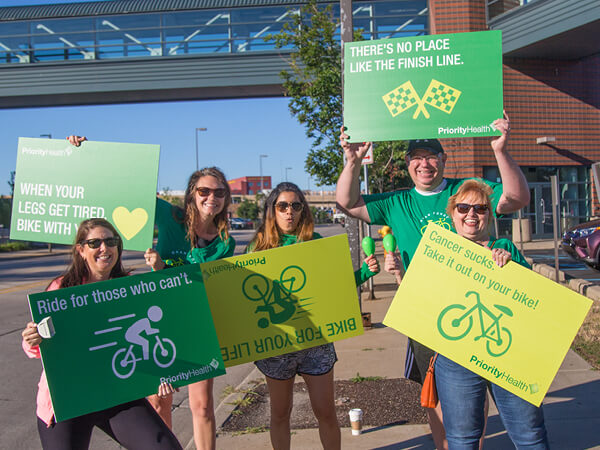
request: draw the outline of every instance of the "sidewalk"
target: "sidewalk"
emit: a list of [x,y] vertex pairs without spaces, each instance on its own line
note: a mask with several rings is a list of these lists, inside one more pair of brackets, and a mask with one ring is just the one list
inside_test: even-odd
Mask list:
[[[594,370],[574,352],[569,351],[544,401],[546,422],[551,446],[555,449],[581,449],[600,448],[600,373]],[[392,329],[385,327],[381,323],[396,291],[395,279],[389,274],[383,271],[375,279],[376,300],[363,300],[362,311],[371,312],[373,327],[360,336],[337,342],[336,347],[339,360],[335,367],[335,379],[347,380],[359,373],[363,376],[381,376],[389,378],[399,378],[403,376],[406,337]],[[342,449],[434,449],[427,425],[396,425],[391,427],[365,428],[361,436],[352,436],[350,429],[342,429]],[[185,448],[193,450],[191,415],[187,402],[187,389],[183,389],[175,395],[174,403],[178,406],[173,413],[174,430]],[[271,449],[268,432],[235,436],[221,433],[217,436],[217,448],[222,449]],[[513,447],[502,425],[493,403],[491,404],[485,444],[485,450],[501,450]],[[292,449],[317,449],[321,447],[317,429],[292,430]],[[46,249],[33,250],[0,254],[0,260],[18,259],[68,253],[69,249],[65,248],[48,253]],[[232,397],[222,399],[216,398],[217,427],[225,422],[233,410]],[[552,240],[524,243],[525,249],[552,249],[554,244]],[[260,374],[255,368],[238,387],[242,388],[253,380],[261,378]],[[115,448],[114,443],[102,435],[97,443],[102,448]],[[378,351],[363,351],[363,349],[375,349]],[[305,393],[306,398],[297,401],[309,401]]]
[[[573,351],[569,351],[544,401],[545,416],[551,446],[555,449],[581,449],[600,448],[600,436],[597,431],[600,427],[600,373],[595,371]],[[341,380],[351,379],[358,372],[363,376],[381,376],[389,378],[399,378],[403,376],[406,337],[381,323],[396,291],[395,281],[390,274],[383,272],[376,277],[375,291],[377,300],[363,300],[362,311],[371,312],[373,327],[360,336],[336,342],[336,349],[339,359],[335,367],[335,378]],[[429,436],[429,425],[397,425],[388,427],[366,428],[361,436],[352,436],[349,428],[342,429],[342,449],[434,449],[433,442]],[[223,449],[245,448],[258,450],[271,448],[268,432],[235,436],[219,433],[216,447]],[[495,407],[491,401],[485,444],[485,450],[501,450],[513,447],[503,427]],[[321,447],[317,429],[304,430],[292,430],[292,449],[317,449]],[[553,242],[549,241],[528,244],[552,248]],[[260,374],[256,372],[256,376],[248,376],[249,380],[259,378]],[[193,442],[189,442],[187,449],[194,449]],[[362,351],[365,349],[378,349],[378,351]]]

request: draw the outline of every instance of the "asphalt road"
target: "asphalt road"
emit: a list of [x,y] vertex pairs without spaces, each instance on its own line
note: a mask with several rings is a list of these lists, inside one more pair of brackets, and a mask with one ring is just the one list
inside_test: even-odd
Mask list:
[[[65,253],[17,259],[0,259],[0,352],[3,361],[0,365],[0,421],[2,428],[0,435],[0,449],[22,450],[35,450],[41,448],[37,431],[35,408],[36,403],[37,385],[41,372],[41,365],[38,361],[28,359],[21,349],[21,331],[31,318],[26,295],[43,291],[50,281],[64,270],[68,257]],[[214,392],[216,406],[221,400],[223,390],[228,386],[237,386],[252,370],[254,365],[250,363],[228,369],[227,374],[216,379]],[[126,267],[135,269],[135,273],[143,273],[148,270],[144,263],[142,253],[125,251],[123,260]],[[120,448],[101,432],[94,432],[91,448],[99,450]],[[255,232],[251,230],[236,230],[231,233],[237,241],[236,254],[242,253]],[[191,437],[191,415],[188,409],[185,413],[189,418],[189,424],[176,426],[176,433],[185,447]],[[318,232],[325,236],[343,233],[344,229],[339,224],[325,227],[318,227]],[[174,403],[177,407],[185,410],[187,406],[187,391],[183,389],[174,397]]]

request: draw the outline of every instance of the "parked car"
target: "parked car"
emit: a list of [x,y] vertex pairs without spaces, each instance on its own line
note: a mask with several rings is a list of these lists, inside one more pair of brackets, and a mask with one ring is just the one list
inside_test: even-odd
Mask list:
[[235,230],[238,229],[253,229],[254,225],[252,221],[248,219],[238,218],[231,218],[230,221],[230,228]]
[[600,220],[595,220],[575,226],[569,229],[564,233],[561,245],[562,250],[572,257],[600,270]]

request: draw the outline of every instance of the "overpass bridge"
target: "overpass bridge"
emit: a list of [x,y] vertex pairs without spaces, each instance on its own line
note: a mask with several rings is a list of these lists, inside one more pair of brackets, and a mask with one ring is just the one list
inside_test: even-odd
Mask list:
[[[282,96],[280,72],[288,68],[286,57],[292,48],[277,49],[273,40],[265,37],[280,32],[298,13],[303,1],[283,0],[115,0],[81,3],[20,7],[0,7],[0,108],[6,108],[161,101]],[[367,39],[428,34],[428,12],[426,0],[353,0],[353,15],[355,28],[362,28]],[[335,20],[339,17],[339,0],[318,0],[323,6],[331,4]]]
[[[282,96],[280,71],[288,67],[286,57],[292,48],[277,49],[269,35],[280,32],[298,14],[303,1],[295,0],[114,0],[79,3],[15,7],[0,7],[0,108],[185,100]],[[599,51],[600,10],[596,0],[479,0],[486,3],[488,23],[491,29],[503,29],[504,54],[513,57],[536,57],[556,59],[576,59]],[[352,11],[355,29],[361,28],[366,40],[429,34],[429,4],[435,5],[438,0],[354,0]],[[334,21],[339,18],[339,0],[318,0],[319,5],[332,5]]]

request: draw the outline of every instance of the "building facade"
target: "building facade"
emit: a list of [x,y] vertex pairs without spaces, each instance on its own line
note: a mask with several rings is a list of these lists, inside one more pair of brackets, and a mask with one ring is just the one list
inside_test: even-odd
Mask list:
[[271,176],[265,176],[246,176],[234,179],[228,181],[231,189],[232,195],[254,195],[263,190],[270,190],[272,187],[271,180]]
[[[600,214],[593,187],[591,165],[600,159],[600,39],[600,4],[596,2],[560,0],[538,0],[526,2],[515,0],[430,0],[430,29],[432,34],[464,32],[498,29],[503,30],[504,54],[503,67],[504,107],[511,121],[510,153],[521,167],[530,185],[531,202],[524,212],[530,220],[533,237],[552,237],[550,175],[558,175],[560,186],[560,210],[562,229]],[[487,137],[462,139],[447,139],[442,142],[449,154],[446,172],[448,176],[476,176],[499,181],[499,175]],[[518,32],[523,33],[521,46],[507,50],[507,41]],[[561,24],[569,20],[578,24],[565,31]],[[544,30],[547,35],[537,39],[538,30]],[[508,233],[508,222],[504,221],[502,228]],[[587,39],[597,44],[591,46]]]

